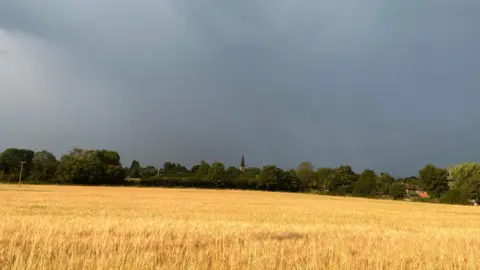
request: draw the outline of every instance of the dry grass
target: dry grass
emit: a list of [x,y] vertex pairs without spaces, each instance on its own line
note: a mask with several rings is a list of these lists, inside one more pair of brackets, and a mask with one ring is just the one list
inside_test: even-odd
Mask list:
[[21,187],[0,185],[0,268],[7,269],[480,269],[480,208],[345,198],[334,198],[311,195],[236,191],[82,187],[28,186]]

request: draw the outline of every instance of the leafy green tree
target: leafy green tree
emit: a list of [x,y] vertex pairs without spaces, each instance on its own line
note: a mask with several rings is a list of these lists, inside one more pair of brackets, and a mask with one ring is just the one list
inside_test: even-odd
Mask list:
[[254,178],[259,175],[260,175],[261,171],[261,169],[252,167],[248,167],[250,168],[246,168],[243,172],[242,170],[242,175],[243,177]]
[[389,194],[390,194],[391,185],[393,184],[395,180],[390,174],[383,172],[377,177],[377,189],[382,195]]
[[1,169],[7,174],[9,174],[18,171],[20,164],[21,160],[17,153],[18,149],[13,149],[11,148],[6,150],[0,154],[0,169]]
[[294,191],[302,191],[304,188],[302,182],[298,176],[297,175],[295,170],[292,169],[287,172],[284,173],[286,173],[289,180],[288,181],[288,188],[283,189],[296,192]]
[[163,168],[164,174],[171,175],[179,175],[183,174],[188,173],[188,169],[184,166],[180,164],[167,161],[164,164]]
[[[158,173],[159,175],[159,170],[153,166],[148,166],[146,167],[141,167],[139,170],[139,174],[142,178],[146,178],[157,177]],[[162,169],[160,169],[160,173],[162,173]]]
[[33,164],[33,169],[35,176],[36,180],[42,180],[53,179],[54,176],[56,171],[58,162],[56,158],[52,153],[45,150],[39,152],[36,152],[32,160]]
[[480,175],[473,175],[468,178],[462,182],[461,186],[456,187],[452,188],[452,192],[448,192],[445,196],[442,196],[441,201],[442,202],[456,204],[470,204],[470,200],[474,200],[480,203]]
[[403,183],[398,181],[396,181],[391,185],[391,189],[390,193],[393,198],[393,199],[397,200],[402,199],[406,196],[406,193],[405,188]]
[[117,166],[121,166],[120,157],[119,153],[115,151],[107,150],[96,150],[95,152],[98,157],[103,164],[113,165]]
[[303,189],[302,182],[298,177],[296,171],[294,170],[285,171],[279,168],[275,168],[274,173],[276,177],[276,181],[277,182],[273,181],[274,185],[276,182],[276,184],[273,188],[274,190],[291,191],[299,191]]
[[346,193],[352,193],[354,188],[355,183],[358,179],[358,177],[349,165],[343,165],[339,167],[334,169],[333,170],[329,177],[329,183],[328,189],[331,194],[342,195]]
[[23,167],[23,172],[24,180],[28,176],[33,168],[33,163],[34,151],[26,149],[9,148],[0,154],[0,170],[3,170],[5,174],[9,174],[20,173],[21,161],[24,161],[25,163]]
[[138,160],[133,160],[128,172],[128,176],[134,178],[136,178],[140,177],[141,166]]
[[85,150],[83,153],[79,151],[81,149],[75,149],[68,155],[62,156],[57,169],[57,174],[59,177],[61,182],[72,184],[101,184],[97,182],[102,178],[103,174],[103,167],[101,161],[92,150]]
[[328,190],[330,194],[337,195],[341,195],[345,194],[344,181],[344,175],[337,171],[333,171],[329,176],[327,190]]
[[322,190],[326,191],[328,186],[329,186],[330,182],[329,183],[330,176],[332,173],[332,169],[330,168],[319,168],[317,171],[317,188],[321,188]]
[[449,184],[451,188],[462,188],[463,185],[464,187],[464,182],[468,179],[474,176],[479,175],[480,175],[480,164],[476,163],[462,163],[448,169],[448,174]]
[[279,174],[281,171],[280,169],[273,165],[268,165],[263,167],[259,175],[258,176],[258,182],[259,188],[262,188],[268,190],[277,190],[279,186]]
[[192,166],[192,169],[191,167],[190,172],[194,174],[199,170],[200,166],[200,165],[197,164],[197,165]]
[[302,162],[296,169],[296,173],[297,177],[301,180],[302,184],[303,187],[309,189],[315,186],[316,186],[316,181],[317,179],[316,174],[314,171],[313,165],[309,162]]
[[239,178],[242,173],[242,171],[236,167],[231,166],[229,167],[228,167],[225,173],[226,173],[226,178],[233,181]]
[[226,179],[226,173],[224,164],[220,162],[213,162],[209,169],[208,168],[207,178],[206,176],[207,181],[217,187],[223,187]]
[[421,186],[421,181],[418,177],[414,176],[409,176],[411,177],[408,177],[401,179],[405,184],[409,184],[417,186]]
[[120,161],[120,157],[117,152],[106,150],[86,150],[75,148],[69,154],[62,156],[56,173],[60,181],[66,183],[79,184],[98,185],[102,184],[111,185],[116,185],[123,184],[125,179],[125,171],[122,167]]
[[233,166],[229,166],[225,171],[225,182],[224,186],[228,188],[235,188],[244,189],[248,187],[248,184],[244,181],[242,181],[241,177],[242,171],[238,168]]
[[480,202],[480,175],[473,175],[465,181],[463,188],[465,190],[469,193],[469,198],[478,202]]
[[421,182],[421,186],[428,192],[428,194],[436,198],[440,198],[443,193],[447,192],[449,188],[448,183],[448,174],[447,170],[435,167],[434,165],[429,164],[419,171],[419,178]]
[[372,196],[376,195],[377,183],[377,176],[373,170],[369,170],[367,169],[360,175],[359,179],[355,184],[354,194],[357,196],[367,197],[368,196]]
[[206,181],[206,177],[210,168],[210,166],[206,161],[202,160],[200,164],[198,169],[195,174],[196,178],[200,181]]
[[260,187],[262,183],[259,183],[259,176],[261,172],[261,169],[253,167],[248,167],[250,168],[246,168],[242,171],[240,176],[238,180],[239,183],[243,183],[243,185],[251,189],[256,189]]

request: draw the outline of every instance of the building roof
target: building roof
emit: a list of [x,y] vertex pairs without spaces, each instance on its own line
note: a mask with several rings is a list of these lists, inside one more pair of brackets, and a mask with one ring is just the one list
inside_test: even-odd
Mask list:
[[416,185],[406,183],[405,185],[404,183],[404,186],[406,190],[420,190],[420,188]]
[[427,192],[425,191],[417,191],[417,194],[422,198],[428,198],[429,196]]

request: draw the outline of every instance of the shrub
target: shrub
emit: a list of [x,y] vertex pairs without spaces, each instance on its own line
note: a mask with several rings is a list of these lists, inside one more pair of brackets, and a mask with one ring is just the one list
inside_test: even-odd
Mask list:
[[142,178],[139,183],[140,186],[152,187],[155,186],[162,186],[164,181],[162,176],[153,176],[155,177]]
[[334,191],[331,191],[330,194],[336,196],[345,196],[347,194],[346,187],[342,187],[344,186],[338,188]]
[[450,204],[469,205],[470,203],[470,192],[467,191],[469,190],[459,188],[455,188],[450,190],[440,198],[440,203]]

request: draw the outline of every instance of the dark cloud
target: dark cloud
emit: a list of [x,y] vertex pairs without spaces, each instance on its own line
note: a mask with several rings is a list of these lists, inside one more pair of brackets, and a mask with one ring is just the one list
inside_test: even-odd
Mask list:
[[194,165],[201,159],[213,160],[218,159],[230,164],[238,164],[241,153],[245,153],[247,162],[253,165],[272,163],[289,168],[304,160],[310,160],[317,166],[353,165],[357,171],[367,167],[400,175],[415,174],[418,168],[429,162],[444,166],[463,161],[478,161],[480,150],[475,143],[480,130],[475,126],[480,67],[478,51],[480,38],[475,27],[480,22],[475,13],[480,7],[476,1],[457,2],[437,0],[419,2],[369,0],[365,1],[271,1],[138,1],[114,0],[94,1],[53,1],[15,1],[0,3],[0,58],[1,124],[8,127],[0,146],[47,147],[59,153],[67,151],[70,146],[115,148],[120,151],[126,163],[135,157],[144,163],[157,164],[167,159]]

